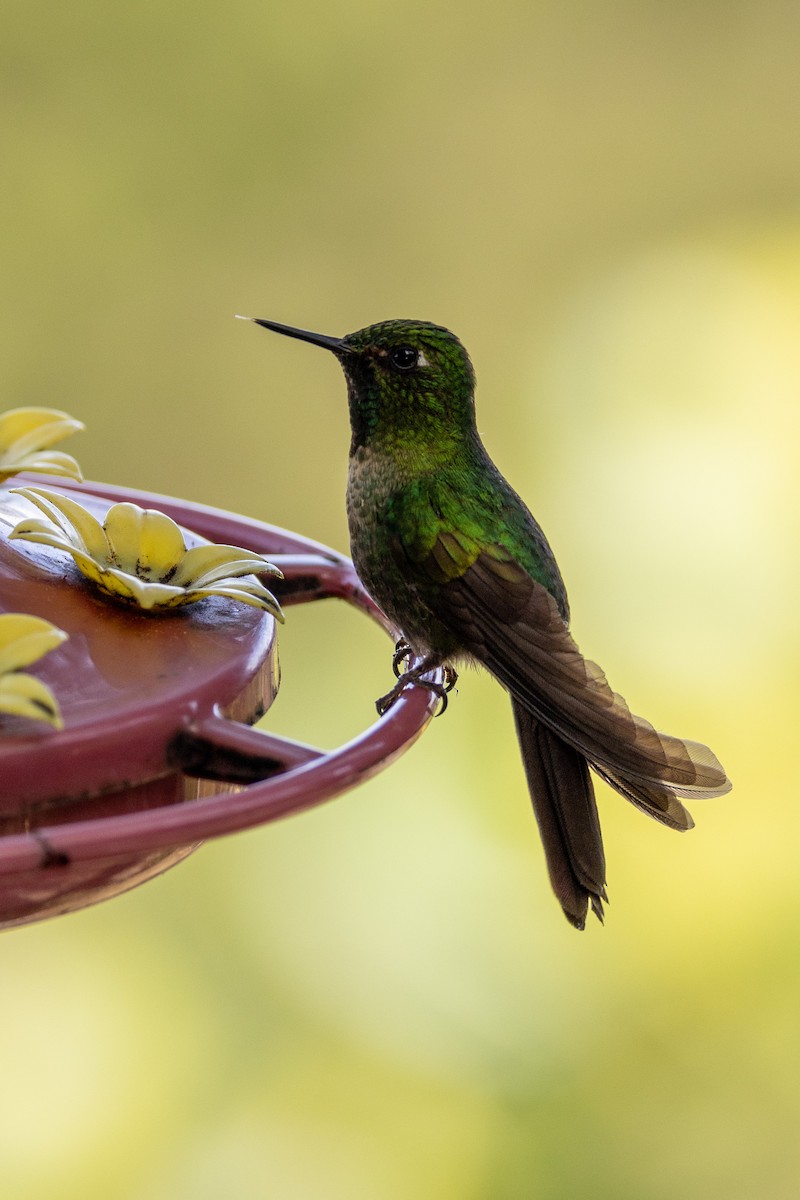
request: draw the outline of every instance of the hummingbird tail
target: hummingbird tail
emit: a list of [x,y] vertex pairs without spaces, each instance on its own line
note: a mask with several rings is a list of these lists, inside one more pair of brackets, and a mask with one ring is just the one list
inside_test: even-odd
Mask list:
[[589,903],[601,923],[603,919],[603,901],[607,901],[605,886],[605,863],[600,825],[591,777],[585,758],[544,725],[516,700],[512,698],[513,713],[531,798],[545,852],[551,884],[568,921],[577,928],[584,929]]

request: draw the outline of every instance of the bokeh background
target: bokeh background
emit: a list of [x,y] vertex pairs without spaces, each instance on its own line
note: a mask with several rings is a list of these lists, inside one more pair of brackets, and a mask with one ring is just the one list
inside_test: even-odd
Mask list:
[[[597,1200],[794,1198],[800,1171],[800,950],[797,919],[798,395],[800,388],[800,7],[782,0],[420,2],[228,0],[226,4],[5,0],[0,58],[2,101],[0,348],[5,403],[63,406],[89,426],[71,445],[89,476],[209,502],[347,547],[343,502],[348,434],[343,380],[330,357],[233,320],[238,311],[341,334],[390,315],[435,319],[460,333],[477,365],[480,425],[489,449],[546,527],[569,585],[577,639],[636,708],[665,728],[710,742],[736,782],[732,796],[696,807],[697,829],[684,838],[657,827],[599,784],[612,896],[606,926],[573,932],[550,895],[503,692],[475,673],[463,678],[448,714],[389,772],[320,811],[206,847],[168,876],[107,905],[0,938],[0,1136],[3,1194],[11,1200],[534,1200],[591,1194]],[[293,611],[280,635],[285,684],[268,724],[280,732],[331,747],[367,725],[388,679],[390,643],[362,618],[334,604]]]

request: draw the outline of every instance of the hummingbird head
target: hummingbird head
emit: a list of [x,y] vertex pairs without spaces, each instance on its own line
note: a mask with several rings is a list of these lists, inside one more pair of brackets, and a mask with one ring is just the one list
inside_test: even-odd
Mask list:
[[447,440],[447,435],[457,436],[474,427],[474,374],[467,352],[455,335],[441,326],[417,320],[389,320],[369,326],[338,339],[255,318],[262,327],[330,349],[340,361],[347,381],[354,448],[380,441]]

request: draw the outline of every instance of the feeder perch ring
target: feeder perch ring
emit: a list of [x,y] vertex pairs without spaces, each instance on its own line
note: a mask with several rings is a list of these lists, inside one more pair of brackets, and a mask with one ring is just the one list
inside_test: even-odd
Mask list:
[[[249,727],[274,698],[278,685],[274,619],[270,613],[215,598],[162,617],[116,610],[74,581],[68,559],[56,568],[52,549],[0,540],[0,609],[32,612],[65,629],[70,639],[42,660],[40,675],[57,694],[64,717],[63,730],[0,728],[0,928],[73,911],[125,891],[173,866],[205,840],[243,830],[322,804],[384,769],[417,739],[436,711],[438,699],[428,688],[411,683],[388,713],[344,745],[329,752]],[[268,580],[283,608],[336,596],[357,608],[396,639],[397,634],[363,588],[349,559],[305,537],[203,505],[111,485],[58,479],[54,487],[102,513],[113,503],[126,501],[165,513],[195,539],[240,546],[265,557],[283,572],[282,581]],[[93,631],[98,622],[118,639],[111,650],[100,648]],[[428,677],[437,685],[445,682],[441,669]],[[80,682],[82,663],[93,673]]]

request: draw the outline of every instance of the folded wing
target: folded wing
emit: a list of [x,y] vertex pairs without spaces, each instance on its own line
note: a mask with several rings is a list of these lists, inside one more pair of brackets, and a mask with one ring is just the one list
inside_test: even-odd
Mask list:
[[631,713],[624,699],[610,688],[601,668],[582,656],[551,594],[499,547],[486,547],[464,573],[441,588],[442,617],[462,638],[472,654],[508,689],[516,703],[588,760],[598,774],[635,805],[664,824],[677,829],[689,829],[694,822],[679,799],[719,796],[732,787],[715,755],[704,745],[659,732],[648,721]]

